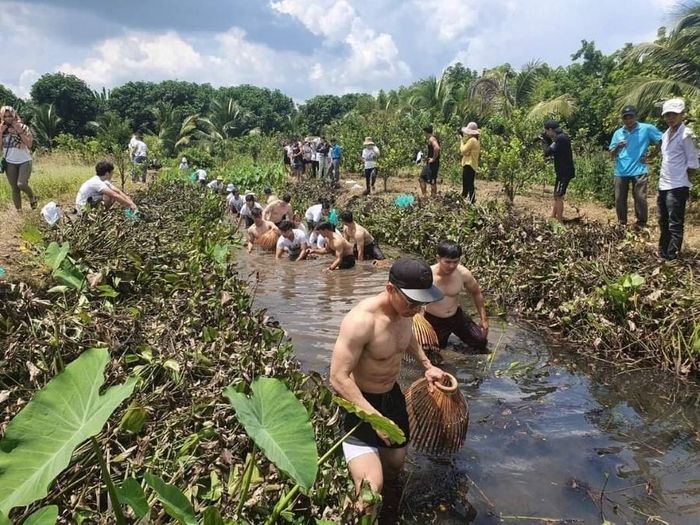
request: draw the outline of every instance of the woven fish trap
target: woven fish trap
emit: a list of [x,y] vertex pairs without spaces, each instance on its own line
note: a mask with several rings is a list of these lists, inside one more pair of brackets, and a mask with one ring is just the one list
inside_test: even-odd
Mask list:
[[415,449],[432,455],[447,455],[455,453],[463,446],[468,427],[469,417],[468,403],[459,389],[457,379],[448,373],[448,379],[447,384],[436,383],[433,393],[428,392],[428,383],[426,379],[422,378],[416,381],[406,390],[405,395],[410,428],[411,442]]
[[265,250],[275,250],[276,246],[279,236],[277,232],[272,229],[260,236],[257,243],[259,247]]
[[438,338],[436,333],[432,326],[423,315],[419,313],[413,316],[412,323],[412,329],[417,341],[423,348],[438,349]]

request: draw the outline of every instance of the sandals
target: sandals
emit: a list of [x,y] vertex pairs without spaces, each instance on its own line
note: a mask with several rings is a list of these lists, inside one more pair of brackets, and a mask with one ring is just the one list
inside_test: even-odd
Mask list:
[[30,206],[32,210],[33,210],[37,209],[39,200],[37,197],[35,197],[31,200],[30,201]]

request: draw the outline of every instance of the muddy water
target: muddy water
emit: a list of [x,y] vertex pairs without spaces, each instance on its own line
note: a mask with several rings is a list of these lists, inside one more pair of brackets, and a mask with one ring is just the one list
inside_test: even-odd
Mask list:
[[[489,339],[495,357],[490,364],[485,356],[466,355],[446,349],[442,368],[456,375],[470,404],[470,424],[465,447],[450,460],[439,460],[410,451],[401,514],[403,523],[478,524],[507,523],[572,523],[601,524],[604,518],[616,524],[666,523],[675,525],[700,524],[700,389],[675,382],[671,377],[650,371],[622,372],[603,362],[579,357],[572,352],[549,346],[533,331],[492,318]],[[329,259],[297,263],[275,260],[270,254],[240,254],[239,266],[256,290],[256,305],[266,309],[288,331],[303,367],[327,375],[332,347],[343,315],[360,299],[378,293],[386,281],[388,271],[361,262],[353,270],[321,273]],[[418,371],[408,366],[402,374],[403,387],[417,377]]]

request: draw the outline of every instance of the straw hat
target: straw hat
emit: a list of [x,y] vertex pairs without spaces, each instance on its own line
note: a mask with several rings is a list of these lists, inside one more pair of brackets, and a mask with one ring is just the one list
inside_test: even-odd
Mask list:
[[364,146],[370,145],[374,145],[374,142],[372,138],[370,137],[366,137],[363,143]]
[[462,132],[464,135],[475,136],[476,136],[480,135],[480,131],[477,124],[474,122],[469,122],[468,125],[462,128]]
[[218,176],[216,180],[218,181],[222,181],[225,179],[221,176]]

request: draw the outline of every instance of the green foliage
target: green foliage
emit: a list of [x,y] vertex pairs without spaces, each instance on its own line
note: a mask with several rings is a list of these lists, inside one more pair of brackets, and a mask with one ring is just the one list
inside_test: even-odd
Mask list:
[[31,514],[23,523],[23,525],[55,525],[58,518],[58,507],[54,505],[43,507]]
[[183,493],[178,488],[173,485],[165,483],[161,478],[150,473],[146,473],[144,479],[148,485],[152,488],[156,496],[169,516],[173,518],[179,523],[183,525],[199,525],[194,510],[191,503]]
[[254,164],[250,161],[238,159],[227,163],[213,170],[209,174],[211,178],[222,176],[226,183],[232,183],[239,187],[240,192],[244,192],[249,190],[255,192],[260,195],[264,187],[280,187],[284,180],[284,172],[280,162],[271,162]]
[[150,513],[150,508],[146,499],[143,489],[136,479],[132,478],[127,478],[117,489],[120,504],[125,505],[129,505],[135,513],[137,517],[142,518],[146,516]]
[[273,90],[245,84],[233,87],[222,87],[217,90],[217,95],[225,100],[230,98],[237,102],[241,109],[252,117],[246,124],[249,129],[258,128],[263,132],[283,131],[287,129],[287,115],[296,113],[293,101],[279,90]]
[[131,378],[123,384],[111,387],[100,393],[104,383],[104,370],[110,359],[108,350],[95,348],[86,351],[43,387],[11,421],[0,444],[0,511],[6,513],[15,507],[28,505],[46,496],[49,486],[60,472],[68,466],[74,449],[89,437],[97,435],[114,410],[132,393],[136,380]]
[[375,431],[379,431],[385,433],[390,441],[394,444],[403,444],[406,440],[404,433],[393,421],[380,415],[369,413],[358,406],[342,398],[335,396],[332,401],[347,411],[355,414],[363,421],[369,423]]
[[42,104],[44,105],[33,106],[31,114],[32,130],[34,138],[37,144],[50,150],[53,146],[55,137],[58,135],[58,131],[61,119],[56,113],[54,106],[51,104]]
[[8,105],[11,106],[17,110],[22,114],[22,110],[24,105],[23,101],[12,92],[11,90],[0,84],[0,106]]
[[633,295],[645,282],[643,277],[636,273],[632,273],[621,277],[616,281],[602,287],[601,291],[604,297],[606,297],[618,311],[624,311]]
[[84,135],[89,134],[88,122],[92,121],[97,117],[98,105],[92,92],[85,82],[74,75],[69,75],[60,72],[43,74],[31,87],[31,99],[35,105],[53,105],[60,120],[57,130],[60,133],[70,133],[76,135]]
[[318,455],[313,431],[305,408],[282,381],[273,378],[259,377],[250,386],[252,394],[250,398],[230,387],[223,392],[236,410],[236,416],[254,442],[276,466],[287,474],[304,489],[309,490],[316,480]]
[[214,159],[211,154],[201,148],[195,147],[188,147],[178,152],[178,157],[187,157],[190,168],[202,168],[206,170],[210,170],[214,167],[215,163]]

